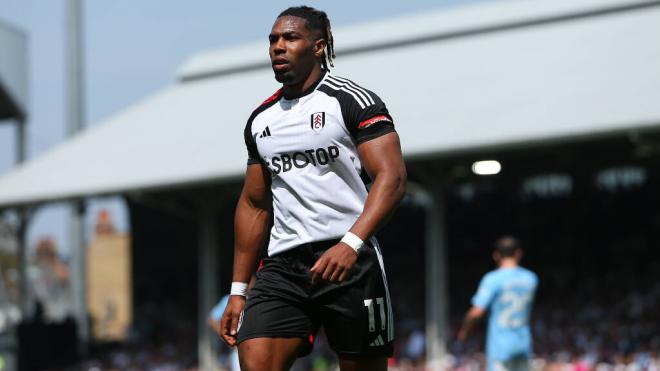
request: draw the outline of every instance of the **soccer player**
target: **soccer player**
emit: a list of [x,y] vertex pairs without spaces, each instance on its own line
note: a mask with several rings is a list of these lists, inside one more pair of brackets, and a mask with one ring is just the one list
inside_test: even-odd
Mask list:
[[[207,319],[207,323],[211,329],[217,333],[218,335],[222,335],[221,326],[221,319],[229,300],[230,295],[228,294],[223,296],[220,300],[211,310],[209,314]],[[237,349],[233,347],[230,352],[229,357],[229,365],[231,371],[240,371],[240,366]]]
[[[393,322],[390,299],[379,245],[373,236],[389,217],[405,193],[406,175],[398,135],[386,106],[377,95],[352,81],[330,73],[334,52],[330,22],[324,12],[306,6],[287,8],[276,19],[269,35],[269,53],[275,78],[283,86],[255,110],[248,120],[244,133],[248,156],[245,180],[235,215],[235,253],[231,297],[222,318],[223,339],[230,345],[238,345],[242,370],[282,370],[290,368],[295,359],[311,350],[310,339],[322,325],[331,348],[337,353],[341,370],[385,370],[393,347]],[[246,300],[245,293],[246,283],[254,270],[259,252],[268,240],[268,254],[256,275],[256,282]],[[368,193],[362,178],[363,173],[374,181]]]
[[496,242],[493,257],[499,268],[488,273],[482,278],[477,292],[472,299],[472,305],[458,334],[458,341],[464,341],[478,321],[486,312],[490,310],[487,338],[486,351],[489,370],[528,370],[532,347],[532,342],[529,324],[529,319],[533,301],[538,282],[537,274],[518,265],[523,255],[519,242],[516,238],[509,236],[499,238]]

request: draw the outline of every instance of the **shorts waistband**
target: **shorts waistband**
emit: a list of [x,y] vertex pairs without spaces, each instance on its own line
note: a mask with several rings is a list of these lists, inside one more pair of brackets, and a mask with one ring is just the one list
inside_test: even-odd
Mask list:
[[[335,245],[341,241],[341,239],[332,239],[328,240],[318,241],[313,242],[305,243],[299,245],[295,247],[272,256],[273,257],[298,257],[312,253],[316,253],[320,251],[324,251]],[[369,248],[373,248],[372,242],[369,240],[364,242],[364,246]]]
[[311,249],[311,250],[315,252],[323,250],[326,250],[340,242],[340,239],[330,239],[332,240],[318,241],[317,241],[300,245],[299,247],[307,247]]
[[297,246],[288,250],[284,251],[273,256],[274,257],[280,257],[284,258],[299,257],[305,256],[316,253],[320,251],[324,251],[328,249],[338,243],[339,243],[340,239],[330,239],[332,240],[327,240],[304,243]]
[[[302,247],[302,248],[306,247],[310,249],[315,252],[323,250],[326,250],[331,247],[335,245],[341,241],[341,239],[330,239],[332,240],[319,241],[308,243],[302,244],[291,250],[295,250]],[[364,240],[364,247],[373,247],[371,240]]]

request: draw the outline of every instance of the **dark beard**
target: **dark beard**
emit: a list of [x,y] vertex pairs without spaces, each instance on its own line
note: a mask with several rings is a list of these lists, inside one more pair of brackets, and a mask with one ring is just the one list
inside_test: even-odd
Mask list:
[[295,76],[290,72],[292,71],[281,72],[281,73],[274,71],[276,81],[277,81],[284,84],[292,82],[295,78]]

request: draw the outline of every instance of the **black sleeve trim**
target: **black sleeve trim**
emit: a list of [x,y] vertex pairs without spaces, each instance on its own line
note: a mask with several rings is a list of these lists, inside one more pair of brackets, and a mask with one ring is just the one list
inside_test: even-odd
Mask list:
[[248,120],[244,130],[244,138],[248,153],[247,165],[255,164],[259,164],[263,163],[261,156],[259,154],[257,145],[255,139],[252,134],[252,124],[257,115],[264,111],[278,102],[282,96],[284,90],[279,89],[262,103],[258,108],[253,111]]
[[[394,131],[393,119],[389,113],[385,104],[377,95],[370,91],[361,87],[349,80],[337,78],[338,82],[334,80],[320,86],[318,89],[335,98],[339,101],[345,125],[350,134],[358,144],[390,132]],[[344,84],[343,87],[338,84]]]
[[261,163],[260,158],[255,140],[251,132],[251,126],[252,120],[249,120],[244,130],[244,138],[247,149],[248,154],[248,158],[247,163],[250,164]]
[[396,132],[394,125],[390,122],[383,121],[378,123],[378,125],[372,125],[367,128],[361,130],[357,139],[358,144],[360,144],[379,137],[392,132]]

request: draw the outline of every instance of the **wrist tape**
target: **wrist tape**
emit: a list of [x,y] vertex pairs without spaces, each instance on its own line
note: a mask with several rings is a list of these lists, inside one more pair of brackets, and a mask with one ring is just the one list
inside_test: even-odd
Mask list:
[[359,250],[364,244],[364,242],[356,235],[349,231],[344,236],[340,241],[350,246],[357,254]]
[[247,283],[239,282],[232,282],[230,291],[230,295],[236,295],[245,297],[247,293],[247,289],[248,285]]

